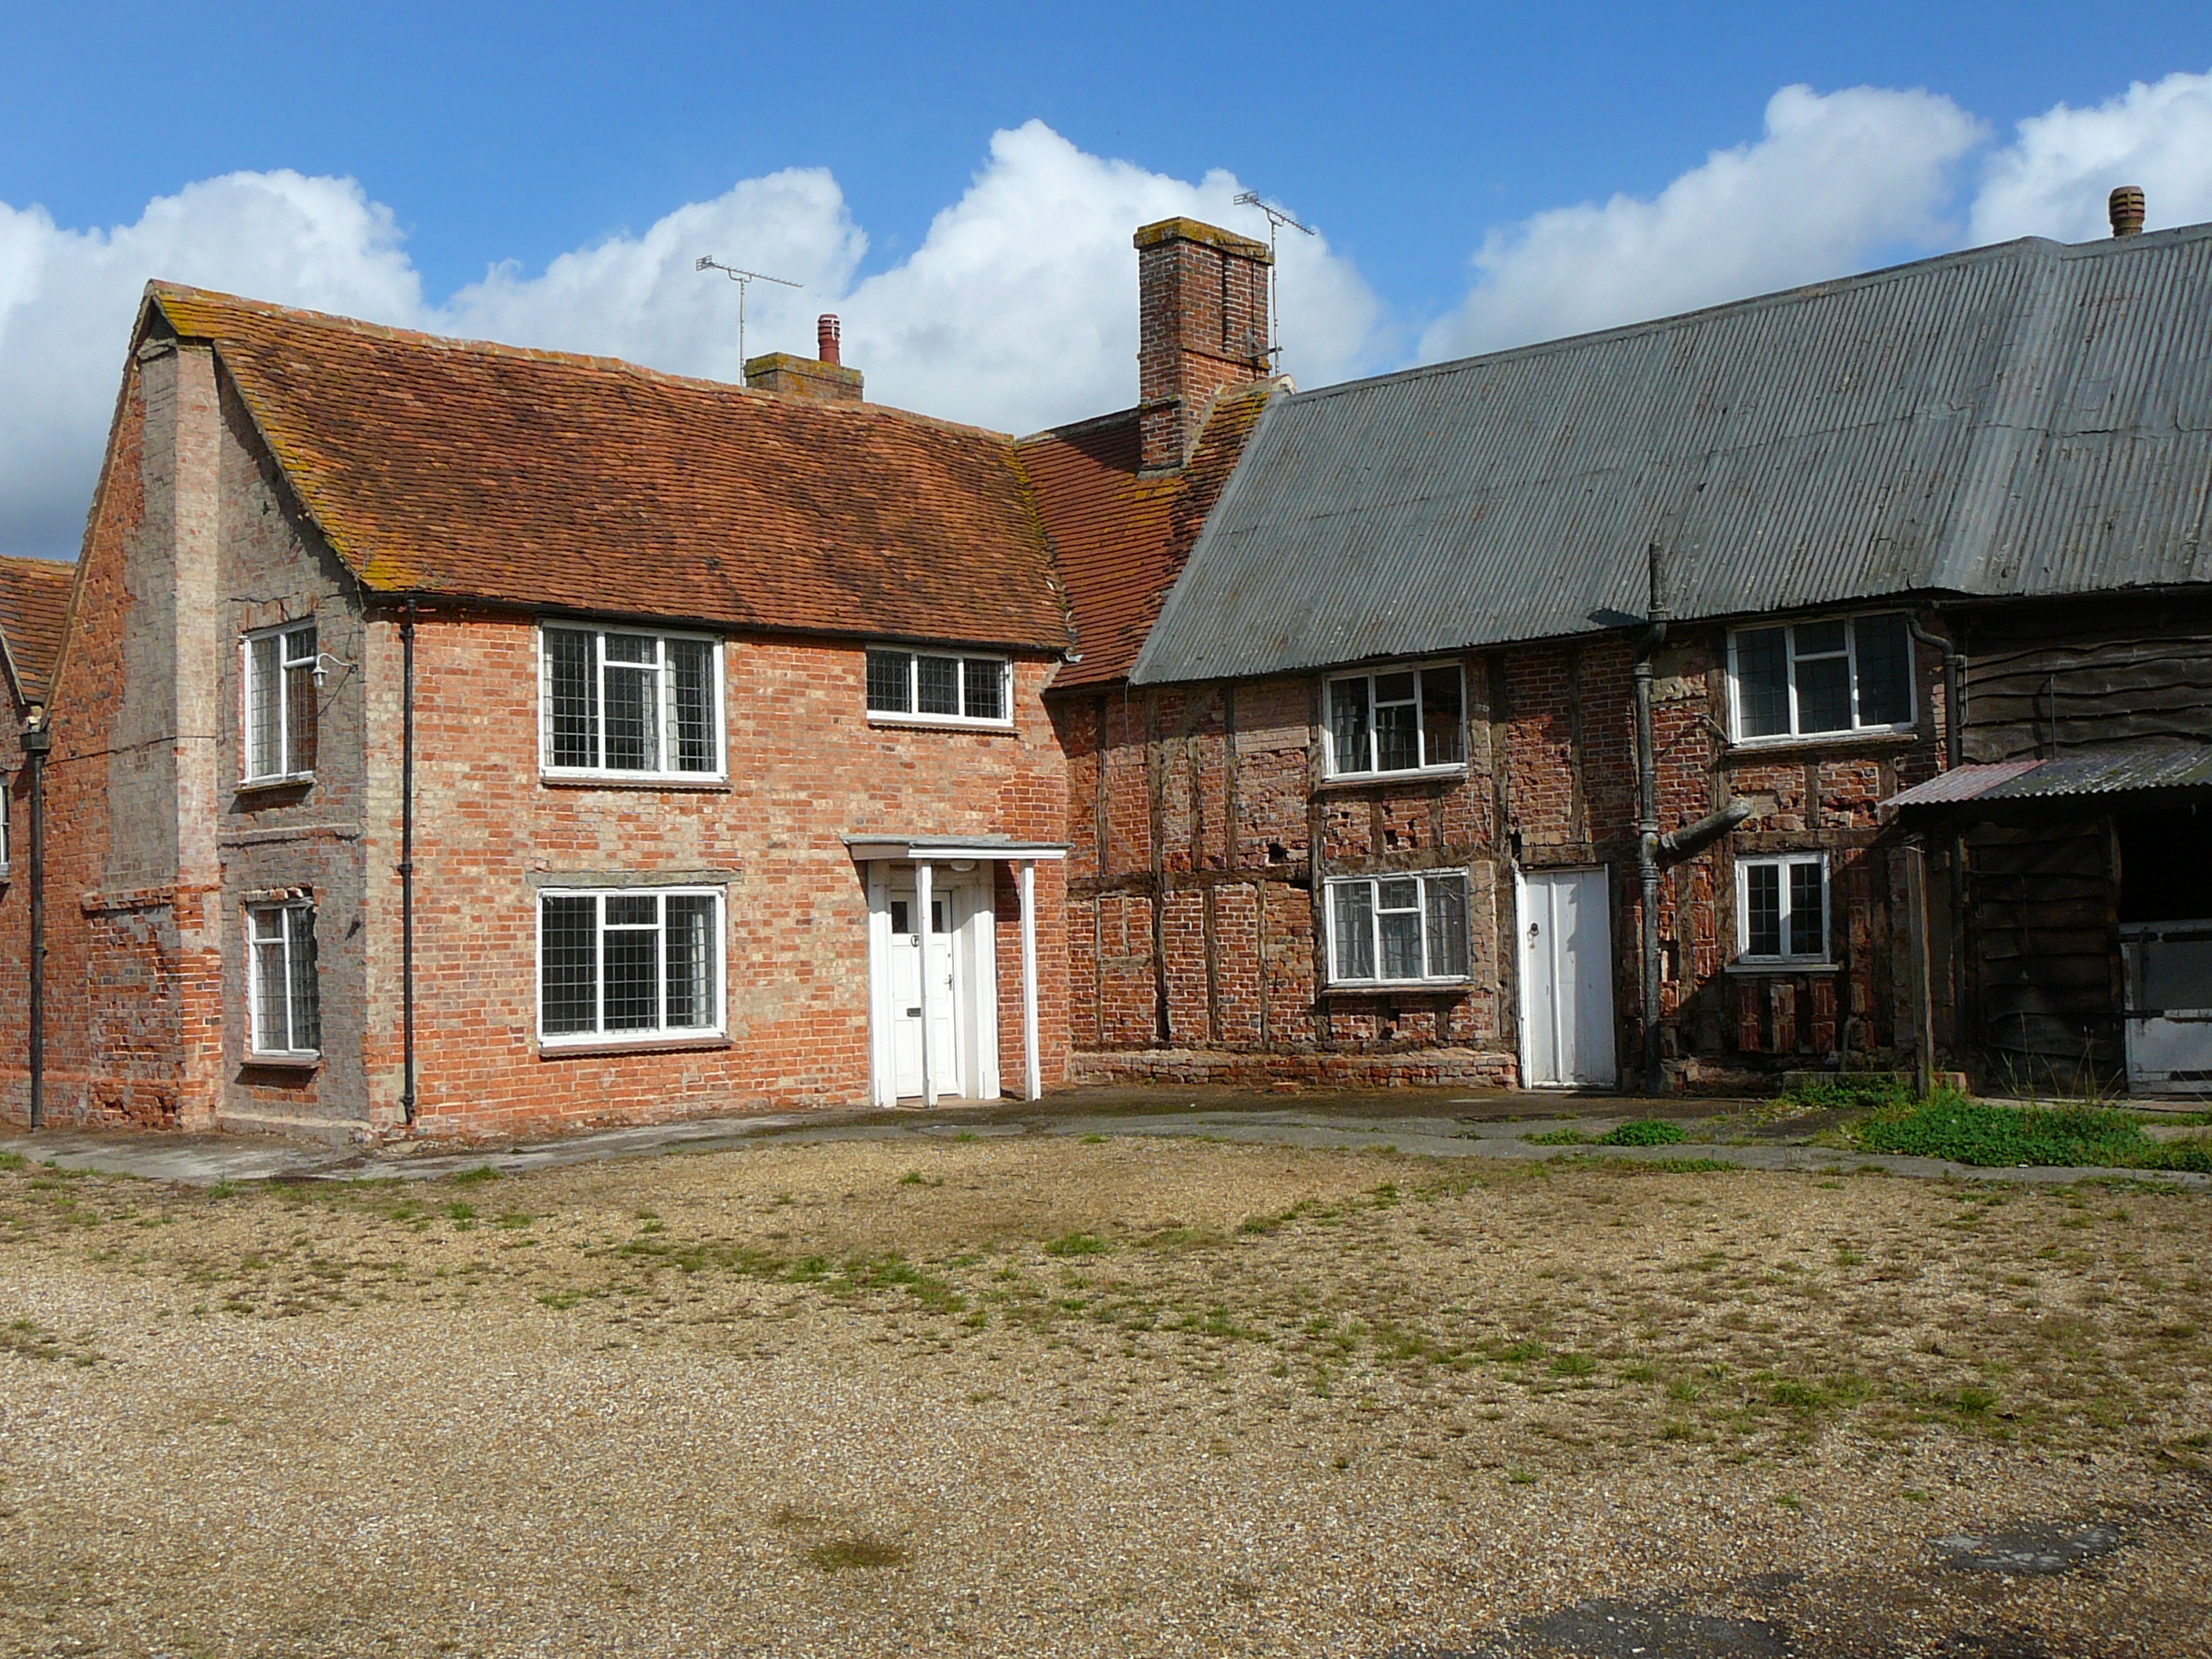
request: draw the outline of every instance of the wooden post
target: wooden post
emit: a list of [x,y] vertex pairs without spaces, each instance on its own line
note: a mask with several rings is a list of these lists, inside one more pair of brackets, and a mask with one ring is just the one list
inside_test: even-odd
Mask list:
[[1910,993],[1915,1037],[1915,1088],[1923,1099],[1932,1091],[1934,1033],[1931,965],[1927,912],[1924,849],[1918,842],[1910,842],[1904,848],[1905,875]]
[[1019,868],[1021,945],[1022,1007],[1025,1065],[1024,1099],[1034,1102],[1041,1096],[1041,1066],[1039,1030],[1036,912],[1034,893],[1035,860],[1021,860]]

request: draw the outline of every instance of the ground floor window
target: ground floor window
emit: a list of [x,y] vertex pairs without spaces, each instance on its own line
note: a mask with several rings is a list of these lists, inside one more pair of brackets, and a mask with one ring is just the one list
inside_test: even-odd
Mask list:
[[247,909],[251,1048],[257,1054],[291,1056],[320,1052],[321,1039],[315,911],[310,904],[294,903],[250,906]]
[[1739,859],[1738,862],[1739,957],[1755,963],[1826,963],[1827,959],[1827,874],[1825,855],[1814,853]]
[[1467,880],[1464,872],[1454,872],[1343,879],[1328,882],[1332,982],[1338,984],[1380,983],[1464,979],[1469,972]]
[[715,889],[671,888],[545,892],[539,899],[541,1032],[547,1040],[698,1035],[720,1032],[723,993],[721,894]]

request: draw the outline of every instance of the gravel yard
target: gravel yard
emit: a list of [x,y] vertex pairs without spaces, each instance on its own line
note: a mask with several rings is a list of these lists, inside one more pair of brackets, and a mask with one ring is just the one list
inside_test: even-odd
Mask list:
[[2203,1256],[2212,1198],[2140,1185],[2019,1188],[1635,1165],[1499,1163],[1199,1143],[1024,1135],[914,1143],[782,1141],[486,1179],[198,1189],[22,1166],[0,1169],[0,1644],[7,1654],[1268,1655],[2177,1655],[2212,1652],[2212,1289]]

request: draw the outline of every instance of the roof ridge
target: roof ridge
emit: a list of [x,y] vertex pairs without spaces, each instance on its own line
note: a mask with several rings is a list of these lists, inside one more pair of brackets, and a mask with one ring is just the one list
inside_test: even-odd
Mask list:
[[1910,273],[2042,251],[2056,258],[2119,257],[2183,240],[2212,238],[2212,221],[2125,238],[2107,237],[2076,245],[2032,236],[1952,251],[1870,270],[1847,274],[1603,328],[1589,330],[1320,386],[1290,394],[1306,402],[1349,394],[1400,381],[1440,377],[1491,364],[1532,358],[1611,340],[1631,337],[1684,323],[1781,306],[1899,278]]
[[778,404],[833,411],[841,418],[889,418],[980,435],[1009,444],[1020,441],[1004,430],[875,402],[845,403],[796,399],[732,382],[663,370],[615,356],[526,346],[486,339],[443,334],[265,301],[156,278],[146,283],[145,298],[232,308],[259,316],[433,350],[532,361],[624,377],[676,387],[692,388]]

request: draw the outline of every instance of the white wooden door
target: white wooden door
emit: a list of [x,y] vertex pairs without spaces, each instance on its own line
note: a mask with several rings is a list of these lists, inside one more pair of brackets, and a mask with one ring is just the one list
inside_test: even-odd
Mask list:
[[1616,1082],[1608,893],[1605,870],[1525,872],[1519,880],[1523,1077],[1530,1086],[1609,1087]]
[[[924,1094],[922,1032],[922,955],[915,887],[910,877],[903,885],[894,880],[888,891],[891,942],[888,968],[892,1056],[897,1096],[904,1098]],[[939,1093],[959,1096],[964,1071],[960,1043],[953,908],[954,891],[947,890],[934,893],[928,953],[932,976],[931,1017],[931,1051]]]

